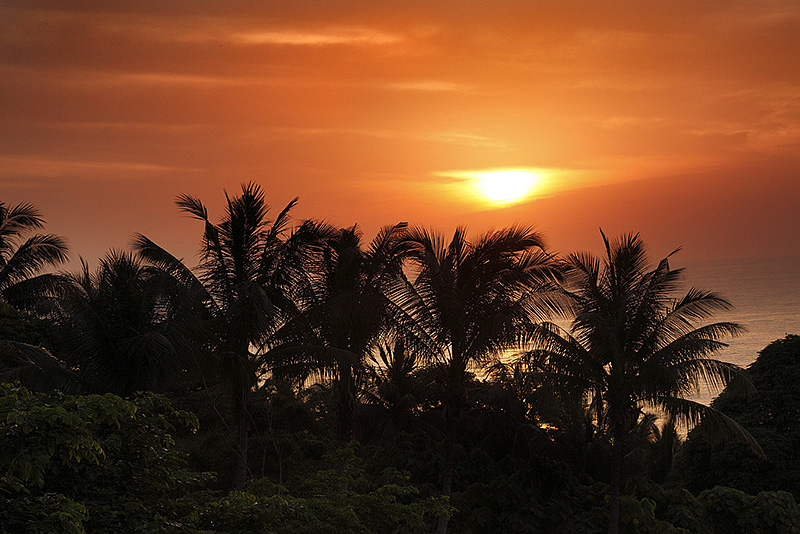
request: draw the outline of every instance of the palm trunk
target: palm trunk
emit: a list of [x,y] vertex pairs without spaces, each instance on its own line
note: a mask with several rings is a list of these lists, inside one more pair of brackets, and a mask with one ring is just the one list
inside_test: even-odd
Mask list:
[[[446,427],[445,432],[445,454],[443,470],[442,495],[447,499],[448,506],[452,490],[452,484],[454,475],[455,461],[455,448],[457,436],[456,429],[456,422],[452,416],[447,414],[445,423]],[[450,517],[444,517],[439,519],[437,530],[437,534],[446,534]]]
[[[360,439],[360,428],[358,422],[358,408],[356,387],[351,366],[347,364],[342,366],[338,387],[337,439],[339,448],[347,447],[351,441]],[[348,489],[345,474],[348,462],[343,456],[337,469],[342,481],[337,488],[337,493],[347,493]]]
[[609,517],[609,525],[608,534],[618,534],[619,530],[620,487],[622,481],[624,458],[624,429],[622,423],[617,423],[614,428],[613,437],[611,475],[611,483],[609,504],[610,508]]
[[360,439],[360,431],[358,421],[357,389],[355,383],[351,367],[348,365],[342,368],[337,387],[338,391],[337,408],[337,424],[336,432],[339,445],[343,447],[348,445],[350,441]]
[[249,424],[248,409],[249,387],[243,385],[234,399],[234,414],[237,426],[237,462],[235,472],[235,488],[241,491],[245,489],[248,472],[248,428]]

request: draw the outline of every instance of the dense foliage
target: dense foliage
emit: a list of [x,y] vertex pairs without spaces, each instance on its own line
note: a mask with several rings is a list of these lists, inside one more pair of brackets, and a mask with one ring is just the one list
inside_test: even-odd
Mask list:
[[[65,259],[63,241],[55,236],[32,236],[43,252],[31,254],[19,235],[42,226],[38,212],[28,205],[0,209],[0,267],[15,274],[0,281],[0,383],[0,460],[0,532],[378,533],[425,532],[729,533],[798,532],[796,430],[796,335],[767,347],[749,372],[762,393],[748,400],[734,398],[735,390],[753,393],[752,382],[736,367],[710,358],[739,327],[733,323],[711,323],[715,311],[729,308],[724,298],[694,288],[676,296],[682,274],[664,259],[651,268],[638,235],[605,241],[607,256],[549,254],[538,233],[522,226],[495,230],[470,240],[461,228],[450,238],[402,223],[384,228],[367,243],[356,226],[338,229],[319,221],[291,222],[292,202],[271,220],[261,187],[246,183],[239,196],[227,196],[223,216],[215,223],[199,199],[182,194],[178,207],[203,223],[200,266],[193,270],[145,236],[136,236],[134,252],[110,252],[93,272],[86,266],[77,274],[48,274],[42,269]],[[729,389],[709,408],[684,399],[698,381]],[[703,421],[683,446],[678,427]],[[750,445],[708,445],[701,435]],[[768,460],[757,459],[760,449],[747,430],[761,440]],[[684,471],[671,469],[678,450]]]
[[171,434],[183,427],[196,428],[197,418],[188,413],[174,410],[166,399],[148,393],[127,401],[111,394],[74,397],[58,393],[36,394],[22,388],[5,384],[0,387],[0,507],[0,524],[7,532],[82,532],[84,526],[91,531],[108,532],[151,530],[165,517],[173,515],[188,490],[209,476],[188,469],[183,454],[174,449]]
[[[211,475],[188,469],[185,454],[175,450],[173,434],[197,429],[197,418],[188,412],[173,409],[166,398],[147,393],[127,401],[111,394],[74,397],[60,394],[38,394],[5,383],[0,388],[0,526],[3,532],[253,532],[353,532],[423,532],[430,519],[449,511],[436,497],[420,498],[407,476],[389,467],[372,477],[365,472],[353,447],[338,450],[329,446],[321,458],[308,457],[303,470],[292,479],[288,489],[265,479],[252,480],[247,491],[218,494],[200,491]],[[335,490],[344,478],[352,490],[343,495]]]
[[692,431],[681,455],[676,475],[688,488],[698,491],[720,484],[752,493],[768,490],[785,490],[800,498],[800,466],[797,455],[800,450],[800,335],[791,335],[773,342],[763,349],[747,370],[757,390],[757,395],[744,396],[731,389],[723,392],[713,403],[714,407],[740,422],[758,440],[765,452],[766,458],[754,457],[747,449],[736,443],[721,443],[708,439],[702,424]]
[[523,363],[541,369],[562,397],[583,399],[590,421],[611,439],[610,534],[617,532],[620,487],[626,458],[625,443],[647,418],[644,409],[655,409],[682,423],[696,423],[701,419],[739,437],[761,453],[757,443],[734,421],[715,410],[686,398],[701,383],[714,387],[728,382],[741,373],[738,366],[708,357],[724,345],[721,340],[742,330],[740,326],[729,322],[702,324],[720,310],[729,309],[729,303],[717,295],[693,288],[680,298],[673,295],[683,272],[670,268],[668,258],[662,259],[654,270],[649,267],[643,243],[638,235],[631,234],[611,242],[603,235],[606,254],[601,259],[588,254],[569,254],[565,261],[566,282],[563,291],[574,308],[574,316],[568,333],[551,323],[541,323],[534,328],[534,349],[524,356]]
[[[430,532],[438,517],[453,513],[452,530],[466,533],[493,532],[604,533],[608,519],[605,483],[581,483],[565,464],[544,458],[493,458],[481,449],[461,450],[458,474],[461,490],[453,494],[454,511],[435,492],[431,469],[442,452],[442,445],[423,433],[399,434],[385,446],[363,449],[354,443],[344,449],[302,433],[283,436],[294,443],[303,462],[295,462],[283,486],[269,477],[252,480],[245,491],[205,490],[212,475],[187,468],[186,455],[176,450],[173,435],[197,432],[197,418],[186,412],[174,409],[164,397],[145,393],[129,401],[110,394],[78,397],[59,394],[36,394],[18,386],[2,385],[0,393],[0,532],[83,533],[141,532],[236,533],[360,533]],[[789,492],[763,492],[753,496],[731,488],[716,487],[695,496],[685,490],[665,488],[643,478],[631,479],[621,502],[621,531],[628,533],[787,533],[800,531],[800,510]],[[348,492],[338,489],[346,480]],[[410,469],[402,472],[391,464]]]

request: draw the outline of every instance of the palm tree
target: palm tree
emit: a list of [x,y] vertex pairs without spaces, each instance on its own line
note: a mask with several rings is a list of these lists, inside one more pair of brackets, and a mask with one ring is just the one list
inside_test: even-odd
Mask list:
[[[0,200],[0,306],[31,310],[38,301],[38,297],[57,288],[59,279],[57,275],[42,272],[47,266],[56,266],[68,260],[66,242],[60,237],[53,235],[33,234],[25,240],[25,235],[43,227],[44,221],[37,209],[28,203],[8,206]],[[71,392],[80,390],[79,380],[45,349],[10,340],[0,340],[0,378],[9,380],[20,379],[27,385],[39,389],[52,389],[60,385]]]
[[412,432],[415,424],[414,416],[418,414],[420,404],[424,396],[425,384],[420,375],[419,353],[407,349],[405,341],[401,338],[388,338],[380,343],[376,353],[369,355],[368,383],[364,396],[371,409],[373,434],[380,440],[399,431]]
[[534,451],[534,447],[551,442],[540,424],[550,405],[547,385],[539,374],[529,371],[528,366],[522,360],[510,361],[506,358],[499,358],[487,368],[487,379],[484,383],[482,404],[486,407],[484,416],[491,430],[483,442],[497,449],[521,456],[527,456]]
[[54,357],[47,349],[17,341],[0,339],[0,382],[11,382],[20,381],[23,386],[36,391],[51,392],[57,390],[70,394],[82,394],[88,390],[86,381],[72,370],[66,367],[63,362]]
[[671,470],[678,450],[682,444],[683,440],[673,419],[669,419],[663,422],[661,426],[655,426],[650,446],[649,470],[648,477],[658,483],[663,483]]
[[237,489],[243,489],[248,475],[247,455],[249,415],[248,408],[250,392],[256,386],[261,360],[252,348],[261,346],[295,310],[295,298],[298,287],[306,287],[311,259],[320,248],[320,224],[308,220],[295,229],[289,228],[291,210],[298,200],[292,200],[272,221],[268,217],[269,209],[260,186],[249,183],[242,185],[241,195],[234,197],[227,196],[224,214],[218,223],[211,222],[206,206],[198,199],[189,195],[180,195],[176,202],[181,210],[204,223],[200,262],[196,275],[179,260],[144,236],[137,236],[133,245],[141,255],[168,272],[198,295],[203,304],[214,339],[214,349],[222,368],[222,374],[232,398],[236,435],[237,460],[235,482]]
[[405,223],[382,228],[370,244],[364,248],[361,231],[355,226],[330,233],[312,275],[311,283],[300,302],[301,312],[276,335],[274,341],[283,345],[279,349],[267,353],[276,374],[283,376],[294,374],[296,379],[302,381],[313,374],[330,379],[335,390],[336,406],[336,438],[341,446],[361,437],[358,416],[360,386],[366,379],[370,356],[390,329],[396,325],[398,308],[386,295],[403,278],[402,267],[406,249],[402,239],[406,227]]
[[[495,357],[516,346],[535,318],[543,311],[541,290],[556,274],[552,258],[544,253],[542,238],[529,228],[513,227],[487,233],[471,243],[467,240],[465,228],[458,228],[448,245],[441,235],[420,229],[410,231],[408,237],[411,283],[406,286],[400,302],[427,334],[428,355],[438,370],[446,392],[441,400],[444,413],[445,455],[441,492],[449,498],[452,489],[458,421],[467,402],[467,388],[471,371],[485,364]],[[438,534],[446,533],[448,521],[445,517],[439,521]]]
[[192,369],[199,351],[197,340],[201,339],[202,330],[179,286],[161,270],[144,265],[141,258],[129,253],[112,251],[102,258],[96,271],[90,272],[85,262],[81,272],[64,276],[56,301],[54,317],[57,326],[59,342],[58,355],[80,372],[80,376],[96,391],[105,391],[127,396],[139,390],[159,390],[174,389],[176,383]]
[[716,294],[693,288],[677,299],[673,296],[682,277],[682,269],[670,269],[667,255],[653,270],[649,267],[643,243],[638,234],[627,235],[611,243],[603,234],[606,255],[601,259],[585,253],[570,254],[565,261],[566,281],[564,292],[574,306],[574,318],[568,333],[550,322],[538,325],[532,338],[537,348],[525,356],[538,360],[538,365],[565,394],[583,399],[589,405],[595,424],[611,438],[612,446],[609,534],[618,532],[620,487],[624,465],[625,441],[644,415],[642,408],[656,409],[683,424],[696,424],[701,418],[717,424],[718,429],[749,443],[759,452],[758,444],[739,425],[715,410],[686,398],[704,384],[712,389],[720,389],[742,370],[736,366],[708,357],[727,345],[721,339],[739,334],[743,328],[732,322],[701,324],[717,312],[730,309],[730,304]]
[[19,204],[11,207],[0,201],[0,298],[18,307],[31,306],[30,296],[38,292],[51,289],[58,283],[55,275],[41,273],[47,266],[57,266],[67,260],[67,247],[63,238],[50,234],[34,234],[24,240],[25,235],[43,227],[44,221],[37,209],[29,204]]

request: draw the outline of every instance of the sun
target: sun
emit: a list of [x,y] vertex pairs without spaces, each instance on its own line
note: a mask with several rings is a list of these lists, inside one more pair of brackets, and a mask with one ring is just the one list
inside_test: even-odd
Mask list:
[[521,201],[529,196],[541,179],[541,174],[535,171],[522,169],[498,169],[478,172],[474,173],[477,187],[486,200],[498,204],[508,204]]

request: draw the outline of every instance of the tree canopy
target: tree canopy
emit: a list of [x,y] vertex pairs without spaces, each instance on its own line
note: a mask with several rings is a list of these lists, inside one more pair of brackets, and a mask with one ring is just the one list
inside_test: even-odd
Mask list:
[[[201,533],[350,532],[572,532],[701,533],[797,531],[800,514],[791,492],[797,493],[796,429],[798,336],[790,336],[765,348],[746,376],[738,367],[713,357],[741,327],[713,317],[731,306],[716,293],[682,286],[683,270],[670,268],[669,255],[651,266],[643,241],[636,233],[603,240],[605,255],[549,253],[539,233],[524,225],[501,228],[471,237],[462,226],[451,236],[401,223],[383,228],[368,242],[357,225],[339,229],[322,220],[292,220],[295,199],[273,217],[261,187],[251,182],[226,199],[219,219],[196,197],[179,195],[178,208],[203,225],[199,266],[191,267],[143,235],[134,236],[133,252],[110,251],[93,271],[86,263],[74,274],[45,272],[66,257],[61,238],[36,238],[41,255],[26,252],[26,235],[44,223],[31,205],[4,208],[0,257],[9,276],[0,281],[0,381],[19,382],[0,386],[0,532],[191,532]],[[688,399],[701,383],[725,390],[710,408]],[[749,445],[711,445],[714,435]],[[677,430],[698,424],[684,446]],[[671,469],[677,449],[684,471]]]
[[31,303],[31,295],[52,288],[58,278],[50,273],[42,273],[45,269],[62,264],[67,258],[67,246],[64,238],[51,234],[28,234],[43,227],[44,221],[39,211],[32,204],[21,204],[10,206],[0,200],[0,299],[23,307]]
[[790,335],[771,343],[761,351],[756,359],[748,368],[748,374],[756,389],[756,394],[745,395],[733,388],[724,390],[711,404],[714,408],[736,420],[756,438],[764,451],[765,458],[754,457],[745,447],[735,443],[721,443],[710,440],[705,425],[701,424],[690,432],[687,441],[678,458],[678,467],[675,478],[692,490],[699,491],[718,485],[729,486],[752,494],[767,490],[781,490],[790,492],[800,499],[800,467],[796,453],[800,448],[800,335]]
[[715,388],[727,383],[742,372],[735,365],[708,357],[725,346],[722,340],[741,331],[740,325],[728,322],[702,323],[716,312],[730,308],[729,303],[713,293],[692,288],[682,296],[675,296],[683,271],[670,268],[668,258],[662,259],[655,268],[650,268],[643,241],[636,233],[612,241],[602,235],[606,253],[602,259],[588,254],[570,254],[566,257],[564,293],[573,308],[573,317],[568,333],[552,323],[539,323],[532,334],[535,349],[525,355],[525,363],[541,370],[562,396],[583,399],[594,425],[610,438],[613,449],[611,460],[611,509],[609,534],[618,533],[619,495],[625,460],[625,442],[640,424],[645,408],[656,409],[682,422],[695,424],[703,418],[719,432],[723,431],[761,451],[754,439],[733,420],[714,410],[685,397],[697,390],[700,382]]

